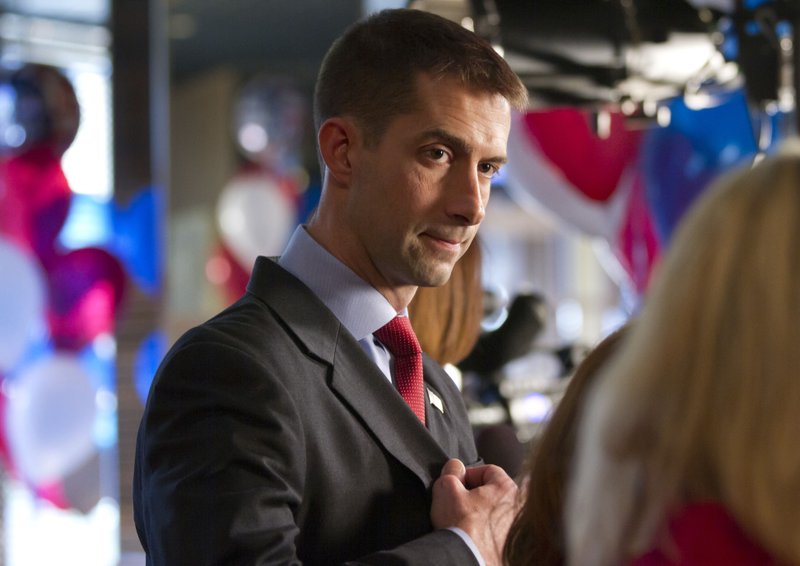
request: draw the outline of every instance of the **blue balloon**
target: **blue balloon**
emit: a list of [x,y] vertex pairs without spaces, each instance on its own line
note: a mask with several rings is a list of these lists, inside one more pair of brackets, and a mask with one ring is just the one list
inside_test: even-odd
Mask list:
[[113,249],[126,267],[129,274],[144,291],[155,296],[161,291],[163,278],[163,244],[164,240],[163,233],[164,198],[163,191],[157,187],[146,187],[138,192],[126,207],[116,206],[113,215],[114,238]]
[[163,219],[164,201],[163,192],[154,186],[142,189],[124,206],[85,195],[76,194],[72,197],[69,214],[59,236],[59,242],[65,247],[72,250],[87,247],[101,247],[109,249],[124,265],[127,273],[145,292],[154,295],[160,292],[163,278]]
[[682,98],[675,98],[670,103],[671,120],[668,129],[678,132],[686,137],[697,151],[705,156],[712,165],[728,168],[753,157],[758,149],[750,112],[744,88],[732,92],[718,105],[698,110],[689,108]]
[[716,176],[729,169],[750,162],[759,151],[744,90],[733,91],[720,105],[700,110],[689,109],[681,97],[670,101],[671,121],[668,127],[652,129],[644,138],[640,156],[640,166],[644,174],[647,201],[652,213],[660,243],[666,246],[675,227],[696,198]]
[[694,200],[718,173],[717,168],[701,153],[696,150],[688,139],[679,132],[666,128],[650,131],[644,141],[642,152],[643,166],[645,173],[645,188],[648,205],[651,211],[659,241],[663,245],[667,243],[675,226]]
[[73,250],[85,247],[107,247],[111,242],[113,237],[112,216],[112,202],[89,195],[75,193],[71,196],[69,212],[58,238],[60,244],[69,250]]

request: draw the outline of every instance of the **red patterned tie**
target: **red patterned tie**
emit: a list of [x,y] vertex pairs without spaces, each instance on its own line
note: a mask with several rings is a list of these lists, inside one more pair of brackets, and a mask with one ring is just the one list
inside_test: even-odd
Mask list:
[[398,391],[424,425],[426,421],[425,416],[425,406],[423,386],[423,372],[421,348],[407,316],[398,316],[376,331],[375,335],[394,357],[395,379]]

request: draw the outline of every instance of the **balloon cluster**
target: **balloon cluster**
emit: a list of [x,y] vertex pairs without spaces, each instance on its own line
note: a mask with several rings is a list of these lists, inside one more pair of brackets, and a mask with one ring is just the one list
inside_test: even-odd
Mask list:
[[601,138],[593,127],[589,110],[558,108],[529,112],[518,117],[512,127],[509,144],[508,191],[523,207],[532,200],[548,209],[568,225],[585,234],[602,239],[608,243],[620,268],[609,272],[624,273],[624,283],[639,296],[646,288],[650,273],[662,249],[667,246],[674,228],[700,193],[722,172],[752,161],[759,149],[755,139],[745,93],[741,89],[728,92],[715,106],[698,110],[689,108],[680,97],[667,101],[664,106],[671,118],[668,126],[629,130],[624,116],[618,112],[608,113],[609,126]]
[[306,200],[315,193],[308,191],[308,175],[302,167],[302,149],[310,122],[310,105],[305,95],[292,83],[265,75],[258,75],[243,84],[234,106],[232,123],[235,143],[243,164],[222,189],[216,207],[216,217],[219,239],[206,263],[206,275],[211,282],[221,288],[228,302],[237,299],[244,290],[254,261],[258,255],[279,255],[298,222]]
[[98,377],[95,366],[87,360],[103,343],[108,354],[116,316],[126,288],[126,273],[116,256],[99,246],[67,250],[57,241],[71,208],[72,193],[61,166],[61,157],[76,136],[79,123],[79,105],[69,80],[54,67],[33,64],[0,73],[0,272],[0,376],[2,380],[0,449],[6,469],[30,486],[35,493],[63,507],[71,505],[63,487],[72,474],[80,473],[97,453]]

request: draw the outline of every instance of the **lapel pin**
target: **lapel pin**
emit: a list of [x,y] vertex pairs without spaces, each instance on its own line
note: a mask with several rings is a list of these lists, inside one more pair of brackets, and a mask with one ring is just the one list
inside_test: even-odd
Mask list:
[[441,398],[432,390],[428,387],[428,392],[430,404],[439,410],[444,415],[444,406]]

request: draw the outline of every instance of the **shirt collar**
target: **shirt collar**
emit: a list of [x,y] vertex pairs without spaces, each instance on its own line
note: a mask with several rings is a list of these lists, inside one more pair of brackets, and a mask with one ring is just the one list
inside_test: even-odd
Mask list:
[[[350,269],[310,236],[304,226],[298,226],[295,230],[278,262],[280,266],[287,270],[309,287],[357,340],[362,340],[387,323],[398,314],[384,296]],[[408,314],[405,309],[401,314]]]

